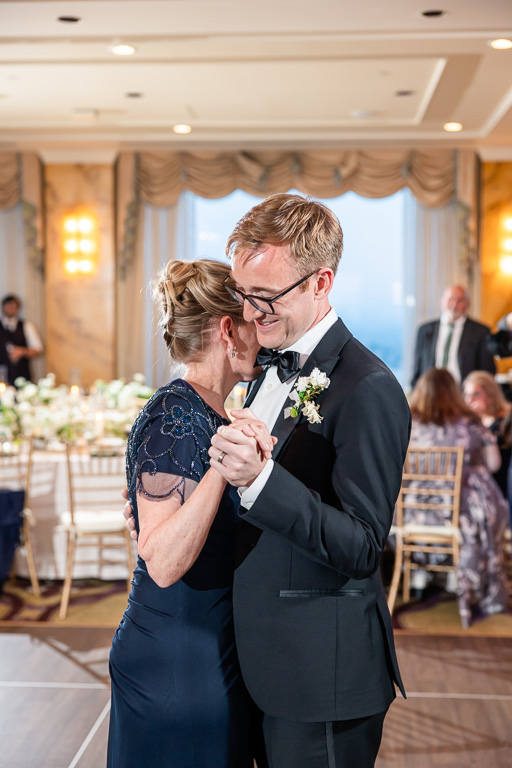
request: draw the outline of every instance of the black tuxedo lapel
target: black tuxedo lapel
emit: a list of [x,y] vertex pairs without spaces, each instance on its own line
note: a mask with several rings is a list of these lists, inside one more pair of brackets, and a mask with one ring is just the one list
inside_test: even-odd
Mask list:
[[[333,325],[327,332],[310,355],[298,376],[309,376],[315,367],[329,376],[338,361],[342,348],[352,335],[340,319]],[[273,459],[277,460],[298,425],[305,417],[301,414],[295,418],[290,417],[285,418],[285,410],[293,402],[288,399],[277,419],[271,434],[278,438],[278,442],[273,450]]]
[[435,366],[436,358],[436,350],[437,342],[439,334],[440,326],[440,321],[435,321],[432,325],[429,336],[428,357],[428,363],[425,368],[424,372],[429,368]]

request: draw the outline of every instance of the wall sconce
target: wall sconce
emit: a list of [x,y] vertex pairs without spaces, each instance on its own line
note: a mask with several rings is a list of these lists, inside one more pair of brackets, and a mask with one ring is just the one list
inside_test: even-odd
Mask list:
[[62,220],[62,234],[61,238],[62,248],[62,258],[65,271],[69,274],[76,274],[91,275],[95,270],[97,265],[98,249],[98,223],[95,213],[82,209],[65,215]]

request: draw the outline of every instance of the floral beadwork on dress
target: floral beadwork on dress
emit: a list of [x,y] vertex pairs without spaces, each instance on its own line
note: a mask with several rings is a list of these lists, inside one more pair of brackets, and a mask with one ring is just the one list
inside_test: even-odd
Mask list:
[[[131,492],[140,493],[153,500],[165,499],[174,493],[179,495],[183,504],[186,481],[199,482],[209,466],[208,448],[212,437],[225,420],[203,401],[191,386],[185,381],[178,379],[158,390],[139,414],[132,427],[127,446],[127,479]],[[172,479],[171,487],[166,486],[163,492],[148,492],[143,483],[143,476],[155,479],[156,486],[158,477]]]

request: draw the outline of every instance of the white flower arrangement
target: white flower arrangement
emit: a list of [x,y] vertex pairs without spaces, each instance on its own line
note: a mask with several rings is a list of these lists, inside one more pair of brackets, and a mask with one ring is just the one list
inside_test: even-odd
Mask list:
[[314,368],[309,377],[299,377],[289,396],[294,405],[286,409],[288,415],[296,418],[301,411],[307,419],[309,423],[319,423],[324,419],[319,413],[320,406],[314,402],[314,398],[324,390],[328,388],[330,384],[330,380],[325,373],[320,371],[318,368]]
[[49,373],[35,384],[20,377],[16,382],[17,389],[8,385],[0,395],[0,440],[15,440],[25,435],[31,435],[46,446],[55,447],[65,442],[86,442],[99,438],[125,439],[143,403],[152,395],[154,390],[146,385],[143,374],[135,374],[131,382],[126,383],[124,379],[117,379],[111,382],[96,381],[88,396],[81,395],[79,391],[74,392],[64,385],[56,386],[55,374]]

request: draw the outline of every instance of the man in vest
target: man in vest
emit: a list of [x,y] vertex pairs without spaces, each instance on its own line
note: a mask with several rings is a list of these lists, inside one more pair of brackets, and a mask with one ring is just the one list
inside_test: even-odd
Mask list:
[[43,353],[43,346],[39,335],[34,325],[19,318],[19,313],[21,306],[21,301],[17,296],[10,294],[2,298],[0,329],[0,366],[4,368],[3,372],[6,377],[6,383],[13,384],[18,377],[22,377],[31,381],[30,359],[37,357]]

